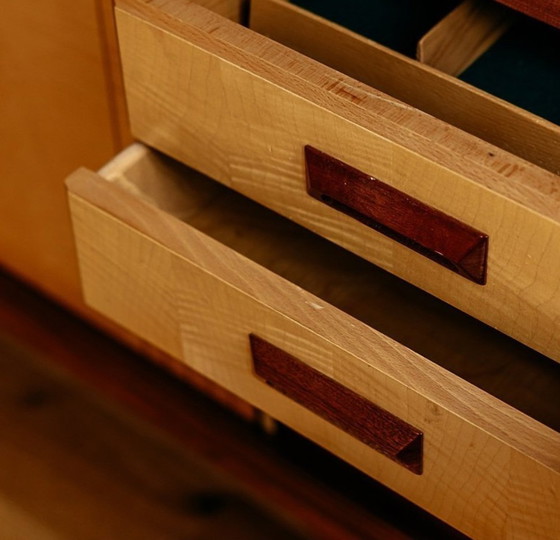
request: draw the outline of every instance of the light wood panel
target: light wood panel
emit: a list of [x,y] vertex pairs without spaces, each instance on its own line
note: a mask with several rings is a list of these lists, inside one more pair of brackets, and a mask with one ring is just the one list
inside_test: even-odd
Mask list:
[[[129,1],[121,3],[118,19],[128,98],[134,134],[141,139],[413,283],[553,358],[560,359],[560,345],[555,335],[560,315],[560,238],[558,177],[317,63],[192,4]],[[475,285],[310,197],[306,194],[303,148],[307,143],[321,150],[490,236],[487,286]],[[171,4],[174,14],[164,15]]]
[[[82,169],[69,180],[70,196],[87,302],[127,327],[322,445],[446,521],[471,535],[498,538],[520,537],[549,538],[560,525],[556,495],[560,480],[560,435],[446,371],[389,338],[267,270],[208,236],[217,230],[240,240],[240,245],[266,244],[246,237],[241,225],[232,234],[230,218],[225,228],[212,220],[207,197],[196,178],[192,184],[171,180],[172,193],[182,193],[188,203],[182,217],[189,222],[206,222],[203,233],[154,206],[154,194],[139,188],[130,176],[124,184],[118,171],[110,182]],[[426,438],[424,474],[417,477],[269,388],[252,375],[248,335],[252,331],[421,430]],[[277,242],[268,252],[281,268],[283,259]],[[199,197],[202,211],[197,213],[191,197]]]
[[495,3],[487,0],[466,0],[436,25],[419,41],[417,49],[417,57],[419,61],[456,77],[466,69],[501,37],[510,27],[513,20],[510,11]]
[[105,0],[46,0],[41,2],[4,2],[0,28],[0,86],[2,90],[0,107],[0,263],[58,299],[77,308],[82,307],[77,266],[63,181],[70,171],[81,165],[98,168],[129,140],[123,108],[116,104],[125,98],[118,90],[117,51],[111,1]]
[[560,175],[560,127],[439,71],[419,63],[331,22],[314,15],[283,0],[252,0],[251,27],[258,31],[298,51],[447,122],[541,166]]

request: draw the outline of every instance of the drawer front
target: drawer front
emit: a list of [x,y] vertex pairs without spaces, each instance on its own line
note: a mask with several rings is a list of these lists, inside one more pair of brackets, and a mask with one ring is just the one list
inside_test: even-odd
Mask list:
[[[555,359],[560,361],[560,345],[556,337],[560,307],[560,239],[558,177],[298,54],[251,31],[188,2],[121,0],[118,4],[117,17],[132,130],[138,138],[303,225]],[[348,213],[314,198],[307,192],[305,148],[309,146],[489,238],[486,247],[479,252],[485,263],[472,280],[461,265],[450,271],[418,249],[409,249],[415,238],[401,242]],[[411,230],[423,228],[421,222],[412,224]]]
[[[89,305],[326,448],[470,536],[492,538],[552,538],[560,526],[560,435],[449,373],[397,343],[158,208],[137,195],[138,188],[126,190],[84,169],[69,178],[70,202],[86,301]],[[251,349],[251,335],[256,336],[280,355],[273,359],[262,350]],[[342,397],[337,405],[316,392],[319,387]],[[364,419],[363,410],[369,420],[375,416],[371,411],[383,411],[370,426]],[[415,452],[412,463],[405,455],[408,448]]]

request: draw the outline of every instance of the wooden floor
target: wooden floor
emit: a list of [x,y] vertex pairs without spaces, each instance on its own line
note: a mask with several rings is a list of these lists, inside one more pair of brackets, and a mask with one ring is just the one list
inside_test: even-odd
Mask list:
[[228,539],[402,540],[416,538],[462,538],[459,534],[314,445],[282,427],[273,439],[159,368],[101,334],[0,271],[0,540],[86,539]]
[[41,361],[40,354],[1,334],[0,348],[0,539],[147,539],[179,538],[200,539],[236,538],[259,539],[288,539],[301,537],[249,498],[240,488],[167,437],[90,395],[72,381],[60,376]]

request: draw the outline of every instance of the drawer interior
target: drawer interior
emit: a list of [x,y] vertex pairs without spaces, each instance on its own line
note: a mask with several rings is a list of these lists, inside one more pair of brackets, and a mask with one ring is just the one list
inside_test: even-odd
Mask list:
[[344,2],[317,0],[292,0],[292,3],[340,24],[362,35],[394,50],[414,58],[417,44],[422,36],[459,4],[461,0],[429,0],[421,2],[414,0],[371,0],[366,2],[362,0],[348,0]]
[[560,49],[560,30],[529,18],[520,16],[514,25],[491,47],[460,75],[460,79],[527,110],[556,124],[560,124],[560,101],[559,97],[560,79],[560,65],[558,53]]
[[560,411],[554,399],[560,392],[560,365],[468,316],[439,300],[224,186],[163,156],[133,148],[103,169],[100,174],[136,196],[165,211],[385,334],[550,427],[560,431]]

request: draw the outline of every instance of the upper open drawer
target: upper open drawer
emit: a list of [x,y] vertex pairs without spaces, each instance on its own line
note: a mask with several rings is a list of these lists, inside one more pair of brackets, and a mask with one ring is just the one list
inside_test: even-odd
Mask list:
[[[560,310],[560,178],[556,175],[229,20],[195,4],[182,0],[118,0],[117,18],[127,94],[133,134],[144,141],[454,305],[559,361],[560,345],[556,335]],[[469,107],[468,96],[456,107]],[[304,13],[299,9],[294,20],[303,20]],[[315,18],[319,30],[328,24]],[[431,69],[416,62],[418,70]],[[397,74],[402,64],[393,64]]]

